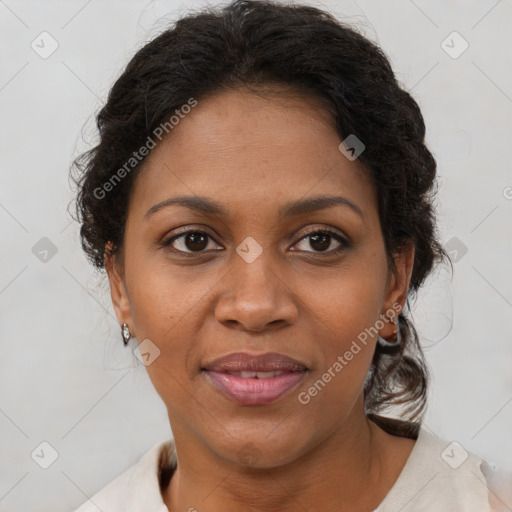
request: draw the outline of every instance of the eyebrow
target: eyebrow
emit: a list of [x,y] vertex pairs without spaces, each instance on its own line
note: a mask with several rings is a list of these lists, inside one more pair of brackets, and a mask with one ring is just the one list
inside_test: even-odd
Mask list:
[[[282,220],[290,217],[331,208],[338,205],[347,206],[364,219],[365,215],[361,208],[347,198],[339,196],[323,195],[289,202],[282,205],[279,211],[279,219]],[[172,205],[177,205],[182,206],[206,215],[216,215],[225,217],[229,215],[229,211],[219,203],[209,198],[202,196],[180,196],[167,199],[151,207],[144,216],[144,220],[149,219],[152,215],[161,210]]]

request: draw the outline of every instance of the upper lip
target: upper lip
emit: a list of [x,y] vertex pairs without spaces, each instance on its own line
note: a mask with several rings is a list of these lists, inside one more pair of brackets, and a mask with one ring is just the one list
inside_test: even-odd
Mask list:
[[235,352],[216,359],[204,365],[202,369],[210,371],[221,372],[256,371],[258,372],[279,371],[302,371],[307,370],[306,365],[292,358],[276,352],[270,352],[259,354],[251,354],[244,352]]

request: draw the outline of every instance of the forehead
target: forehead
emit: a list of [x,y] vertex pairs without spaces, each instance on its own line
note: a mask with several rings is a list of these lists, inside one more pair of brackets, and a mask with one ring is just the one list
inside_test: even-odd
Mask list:
[[156,203],[177,195],[197,195],[214,197],[233,207],[248,206],[261,210],[275,202],[284,202],[310,195],[339,193],[363,204],[365,208],[371,207],[375,200],[373,187],[367,171],[357,160],[349,161],[338,149],[341,140],[335,128],[332,117],[316,100],[283,93],[279,94],[262,95],[240,90],[229,90],[198,101],[197,106],[184,116],[148,157],[136,181],[133,192],[134,208],[149,208]]

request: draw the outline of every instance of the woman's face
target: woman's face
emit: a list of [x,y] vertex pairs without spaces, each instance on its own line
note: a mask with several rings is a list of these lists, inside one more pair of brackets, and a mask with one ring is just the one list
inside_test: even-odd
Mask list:
[[[375,191],[360,162],[348,160],[338,148],[341,141],[324,111],[313,102],[285,96],[262,97],[240,91],[229,91],[201,100],[149,156],[134,185],[124,237],[124,273],[108,268],[114,306],[120,323],[126,321],[147,355],[149,376],[167,407],[172,429],[179,449],[180,438],[207,447],[216,456],[235,463],[270,467],[293,461],[363,414],[362,390],[376,344],[374,331],[363,341],[365,329],[375,326],[381,315],[405,300],[413,254],[397,259],[398,274],[388,272]],[[394,325],[380,322],[380,335],[389,336]],[[249,357],[267,353],[281,354],[256,362]],[[154,206],[187,196],[187,202]],[[310,200],[326,196],[342,198],[338,201]],[[228,356],[224,365],[212,365],[215,360]],[[255,378],[252,370],[284,372],[258,374]],[[243,351],[248,358],[229,356]]]

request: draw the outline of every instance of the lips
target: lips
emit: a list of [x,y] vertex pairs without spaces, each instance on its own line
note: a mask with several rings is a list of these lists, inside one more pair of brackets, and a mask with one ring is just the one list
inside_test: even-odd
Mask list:
[[262,379],[275,377],[283,374],[287,372],[281,371],[241,371],[239,372],[226,372],[226,373],[240,377],[245,378],[255,378]]
[[279,372],[302,371],[307,369],[305,365],[296,360],[281,354],[273,352],[253,355],[243,352],[232,353],[206,364],[203,368],[209,371],[222,372]]
[[271,403],[281,398],[295,388],[305,376],[308,369],[305,364],[282,354],[272,352],[255,355],[242,352],[229,354],[204,365],[202,370],[216,389],[233,401],[243,405],[254,405]]

